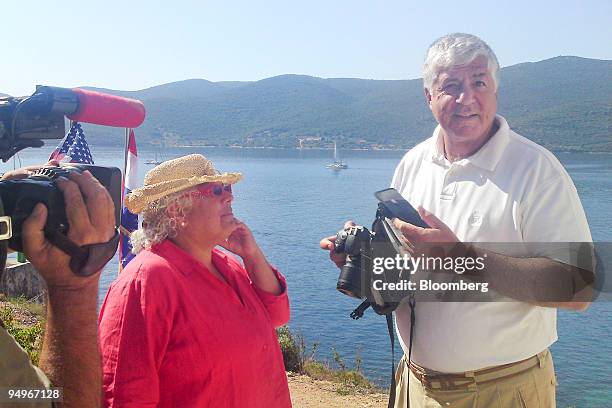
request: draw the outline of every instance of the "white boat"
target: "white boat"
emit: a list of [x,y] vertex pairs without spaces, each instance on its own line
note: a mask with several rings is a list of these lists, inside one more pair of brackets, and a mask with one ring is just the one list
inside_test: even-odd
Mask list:
[[145,162],[148,165],[157,165],[161,164],[164,160],[158,158],[158,154],[159,153],[155,152],[155,157],[154,159],[150,159]]
[[339,157],[337,150],[336,142],[334,142],[334,162],[326,165],[326,168],[329,168],[335,170],[347,169],[348,165],[342,161]]
[[162,144],[160,149],[156,149],[155,152],[155,157],[154,159],[150,159],[145,162],[145,164],[149,164],[153,166],[156,166],[166,161],[166,159],[163,154],[162,152],[164,148],[164,144],[162,140]]

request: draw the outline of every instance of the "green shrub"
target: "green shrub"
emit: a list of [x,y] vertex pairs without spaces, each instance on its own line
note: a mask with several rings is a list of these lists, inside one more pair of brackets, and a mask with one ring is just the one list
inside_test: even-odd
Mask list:
[[355,369],[347,369],[346,364],[335,348],[332,348],[333,358],[336,367],[332,367],[329,362],[316,361],[314,357],[319,344],[315,342],[309,352],[306,351],[305,341],[301,335],[293,335],[286,325],[277,329],[277,336],[282,352],[286,370],[306,375],[314,379],[319,380],[329,381],[340,384],[336,391],[339,395],[345,395],[357,393],[381,392],[376,386],[375,386],[365,377],[361,371],[362,358],[360,356],[360,350],[357,350],[355,365]]
[[298,373],[302,373],[305,359],[304,354],[305,348],[303,339],[301,336],[297,336],[297,340],[289,330],[287,326],[283,326],[276,329],[277,336],[283,356],[284,365],[286,370]]

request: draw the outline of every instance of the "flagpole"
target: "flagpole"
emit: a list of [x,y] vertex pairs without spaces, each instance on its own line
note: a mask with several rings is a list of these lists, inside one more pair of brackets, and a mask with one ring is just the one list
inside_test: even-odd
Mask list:
[[[121,189],[122,187],[121,196],[121,210],[119,216],[119,228],[121,229],[122,225],[122,221],[124,201],[126,177],[128,157],[129,145],[129,138],[130,128],[125,128],[125,137],[124,158],[124,162],[122,178],[122,182]],[[118,273],[120,273],[122,269],[121,267],[122,263],[121,254],[119,256],[119,264]]]
[[[124,162],[122,178],[121,206],[123,207],[124,201],[125,186],[126,180],[127,164],[128,160],[129,142],[129,136],[130,128],[125,128],[125,139],[124,158]],[[123,214],[120,214],[120,226],[121,224],[121,215]]]
[[124,162],[123,173],[124,185],[125,183],[125,177],[127,169],[128,154],[129,146],[129,136],[130,128],[125,128],[125,139],[124,158]]

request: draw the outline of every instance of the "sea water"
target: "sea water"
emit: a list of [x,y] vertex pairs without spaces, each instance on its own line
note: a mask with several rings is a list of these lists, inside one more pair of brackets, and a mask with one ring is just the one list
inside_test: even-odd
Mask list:
[[[368,227],[374,218],[377,202],[372,192],[388,187],[395,167],[404,153],[396,151],[346,151],[341,154],[350,167],[337,172],[324,167],[332,158],[331,151],[304,150],[206,148],[168,148],[164,153],[167,159],[191,153],[201,153],[211,159],[221,171],[242,171],[245,179],[234,188],[234,214],[249,225],[267,257],[287,278],[291,304],[291,329],[303,336],[309,349],[316,343],[316,358],[332,360],[332,349],[336,351],[350,368],[357,359],[363,359],[362,370],[371,380],[387,386],[391,369],[391,354],[385,319],[368,311],[361,320],[352,321],[348,314],[358,305],[357,301],[339,293],[335,288],[338,270],[329,260],[326,252],[319,249],[319,240],[325,236],[334,235],[348,218]],[[559,386],[557,394],[559,407],[612,407],[612,304],[595,302],[585,313],[558,311],[559,341],[552,346]],[[558,153],[558,157],[573,178],[587,215],[594,241],[612,242],[612,154],[598,154]],[[95,164],[123,167],[123,148],[92,148]],[[117,258],[105,267],[101,280],[99,302],[103,299],[109,285],[117,276]],[[30,149],[20,154],[21,165],[36,164],[46,161],[49,151],[40,149]],[[154,150],[139,150],[139,181],[143,181],[145,172],[152,168],[144,162],[154,157]],[[1,171],[7,171],[13,164],[6,163]]]

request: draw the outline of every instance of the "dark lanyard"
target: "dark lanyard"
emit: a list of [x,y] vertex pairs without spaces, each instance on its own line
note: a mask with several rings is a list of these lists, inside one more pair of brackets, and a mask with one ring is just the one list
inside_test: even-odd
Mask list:
[[[391,361],[391,381],[388,405],[388,408],[394,408],[395,404],[396,392],[394,347],[395,343],[395,338],[394,327],[392,317],[392,312],[387,312],[385,316],[387,324],[388,333],[391,345],[392,358]],[[410,308],[410,329],[409,344],[407,368],[409,371],[415,327],[415,299],[413,294],[411,294],[408,301]],[[366,309],[372,305],[369,301],[364,301],[351,313],[350,317],[356,320],[362,317]],[[406,391],[407,399],[409,398],[409,382],[408,382]]]

